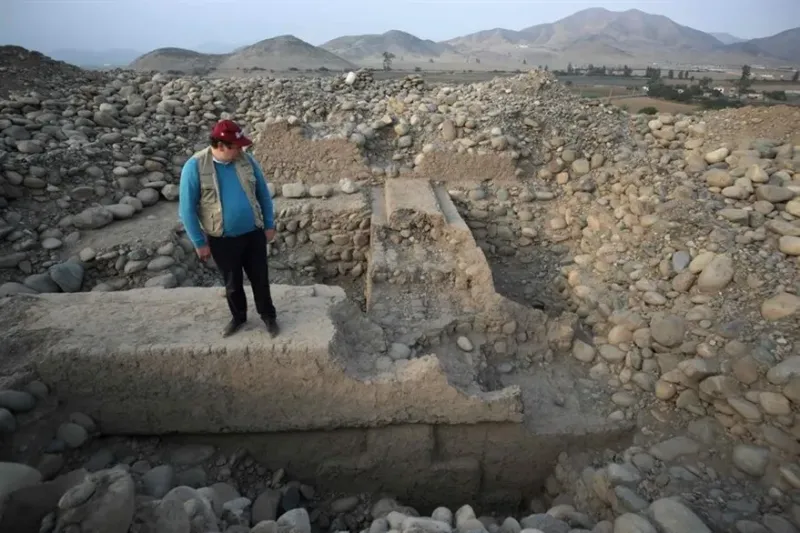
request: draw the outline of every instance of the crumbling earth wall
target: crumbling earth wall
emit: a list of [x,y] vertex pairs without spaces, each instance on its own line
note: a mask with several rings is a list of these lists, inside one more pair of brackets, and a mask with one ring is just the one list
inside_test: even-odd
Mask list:
[[495,391],[465,393],[450,385],[435,356],[423,356],[381,369],[375,364],[388,348],[381,329],[363,319],[355,306],[349,304],[341,288],[320,286],[294,287],[272,285],[273,298],[280,311],[282,334],[272,342],[253,320],[236,338],[222,339],[214,325],[224,325],[227,311],[217,290],[200,288],[144,289],[116,292],[20,296],[3,302],[3,341],[9,353],[27,351],[40,377],[65,401],[94,417],[106,432],[127,434],[257,432],[379,426],[396,423],[472,423],[484,421],[520,422],[523,414],[519,390],[513,387]]

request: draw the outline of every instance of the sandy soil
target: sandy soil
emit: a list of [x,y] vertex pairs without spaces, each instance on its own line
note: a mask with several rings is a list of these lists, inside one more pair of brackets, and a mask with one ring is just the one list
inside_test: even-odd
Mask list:
[[679,103],[648,97],[632,97],[630,98],[618,98],[613,100],[613,103],[618,106],[626,106],[630,112],[635,113],[645,107],[655,107],[659,112],[676,113],[690,113],[698,110],[700,106]]

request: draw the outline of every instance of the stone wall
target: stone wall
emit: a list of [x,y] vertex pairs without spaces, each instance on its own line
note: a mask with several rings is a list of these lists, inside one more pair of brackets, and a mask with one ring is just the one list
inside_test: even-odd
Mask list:
[[[425,509],[468,502],[492,510],[515,509],[524,500],[540,493],[561,452],[589,447],[616,446],[627,441],[629,435],[624,427],[603,430],[587,429],[587,434],[533,434],[520,424],[479,423],[466,425],[395,425],[384,428],[240,435],[192,436],[192,441],[206,442],[231,450],[244,446],[256,460],[270,467],[283,467],[301,480],[312,481],[327,490],[351,492],[358,491],[392,494],[402,500]],[[179,441],[187,437],[172,437]]]
[[[177,203],[159,204],[155,216],[170,218],[159,222],[160,231],[143,233],[133,226],[152,216],[150,210],[133,199],[118,205],[95,206],[80,217],[105,220],[103,224],[93,224],[76,233],[74,238],[60,234],[59,248],[44,254],[15,252],[0,258],[9,282],[3,285],[0,294],[123,290],[136,287],[208,286],[220,283],[212,259],[205,265],[199,261],[177,215]],[[353,182],[348,182],[335,188],[328,184],[307,185],[294,183],[278,188],[271,184],[278,234],[269,251],[276,260],[312,280],[319,276],[329,280],[344,276],[350,279],[358,278],[365,272],[369,246],[369,226],[368,193]],[[98,240],[102,246],[75,246],[81,232],[89,241]]]
[[[672,413],[689,426],[693,438],[673,443],[689,450],[704,446],[720,446],[718,452],[747,477],[786,492],[799,488],[791,466],[800,454],[800,355],[797,344],[774,328],[797,322],[798,299],[789,269],[784,269],[786,284],[776,283],[773,292],[763,293],[755,258],[725,247],[735,237],[740,246],[762,241],[761,260],[793,262],[792,252],[785,247],[787,231],[796,232],[796,220],[791,213],[790,192],[766,205],[769,185],[758,198],[763,205],[720,210],[719,217],[699,239],[676,237],[688,233],[687,221],[692,203],[679,195],[662,203],[645,198],[646,190],[637,186],[635,173],[615,186],[612,202],[596,201],[573,184],[558,201],[533,186],[517,188],[477,184],[452,191],[460,211],[492,263],[501,264],[549,254],[553,256],[554,292],[564,306],[563,325],[571,318],[589,335],[564,335],[565,345],[574,359],[585,365],[592,379],[611,384],[616,389],[611,398],[621,411],[645,407],[666,417]],[[584,480],[585,506],[599,509],[630,510],[621,495],[602,489],[592,477]],[[727,220],[739,212],[748,215],[743,227],[732,234]],[[727,171],[707,170],[709,176],[723,175],[728,196],[736,192]],[[781,210],[771,214],[764,228],[748,229],[765,221],[751,222],[776,205]],[[730,174],[759,174],[760,168],[748,162]],[[760,304],[751,304],[747,290],[765,294]],[[693,157],[701,162],[719,157],[713,153]],[[734,445],[727,451],[721,441],[724,433]],[[795,180],[781,190],[798,189]],[[650,254],[650,259],[639,260],[637,254]],[[716,182],[709,181],[710,187],[723,190]],[[737,266],[735,256],[748,262]],[[661,238],[658,250],[652,247]],[[743,153],[738,158],[755,156]]]
[[[168,450],[185,443],[197,449],[203,444],[215,445],[223,456],[239,456],[245,451],[260,465],[274,471],[286,471],[293,479],[311,484],[321,491],[386,493],[422,509],[467,503],[495,512],[515,512],[521,503],[542,493],[559,455],[588,447],[624,445],[629,439],[628,426],[586,428],[586,433],[532,433],[522,424],[500,423],[479,423],[465,425],[400,424],[381,428],[355,428],[315,431],[213,435],[158,435],[159,446]],[[43,479],[50,479],[63,468],[65,457],[76,451],[88,450],[93,439],[100,448],[107,434],[105,427],[86,414],[74,411],[72,404],[36,378],[35,373],[28,373],[0,390],[0,459],[23,461],[37,465]],[[94,453],[89,463],[102,461],[108,454]]]
[[337,188],[327,184],[307,185],[301,182],[286,183],[279,189],[273,186],[272,190],[277,193],[273,200],[276,213],[277,238],[273,246],[281,257],[297,270],[320,274],[326,279],[342,276],[357,278],[366,271],[370,240],[370,216],[368,191],[347,180]]

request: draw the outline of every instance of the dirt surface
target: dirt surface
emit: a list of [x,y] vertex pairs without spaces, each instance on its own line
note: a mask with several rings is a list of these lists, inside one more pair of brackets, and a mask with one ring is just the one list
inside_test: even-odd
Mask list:
[[[379,328],[368,329],[339,288],[322,286],[302,287],[272,285],[272,294],[279,313],[280,336],[271,340],[252,306],[244,330],[229,338],[222,338],[218,329],[228,320],[228,309],[217,291],[203,288],[145,289],[104,293],[51,294],[17,300],[2,319],[3,342],[10,348],[37,338],[39,358],[37,367],[42,379],[64,394],[64,399],[94,417],[110,432],[153,433],[250,432],[378,426],[393,423],[429,423],[520,422],[523,414],[518,391],[511,389],[489,393],[467,394],[453,387],[435,357],[419,357],[377,373],[374,362],[386,345]],[[354,369],[348,362],[362,354],[370,358],[372,369]],[[401,394],[396,383],[404,382]]]
[[416,169],[415,176],[425,177],[434,180],[445,180],[449,183],[457,183],[461,181],[479,181],[487,179],[497,182],[515,180],[517,168],[511,159],[493,154],[480,155],[444,153],[439,152],[429,154],[424,158],[421,165]]
[[335,183],[342,179],[354,179],[367,178],[371,175],[367,163],[356,145],[345,140],[339,139],[313,140],[306,137],[301,128],[294,128],[285,123],[268,126],[257,138],[253,150],[253,154],[264,170],[265,175],[275,184],[290,183],[300,181],[311,181],[315,183]]
[[620,108],[624,106],[632,113],[637,113],[641,109],[647,107],[655,107],[659,112],[668,113],[691,113],[696,111],[700,108],[695,105],[684,104],[648,97],[634,97],[630,98],[618,98],[611,101]]
[[64,247],[62,251],[62,258],[67,258],[85,248],[91,248],[97,250],[107,249],[122,245],[132,245],[136,243],[148,243],[161,242],[168,239],[176,229],[182,226],[177,214],[178,204],[170,202],[160,202],[154,206],[145,208],[133,218],[117,221],[109,226],[99,229],[82,231],[80,243],[76,245]]
[[760,106],[749,106],[738,109],[728,109],[712,112],[706,112],[703,117],[715,139],[721,142],[729,142],[738,145],[744,144],[754,139],[771,139],[789,142],[795,145],[800,145],[800,107],[780,105],[766,107]]

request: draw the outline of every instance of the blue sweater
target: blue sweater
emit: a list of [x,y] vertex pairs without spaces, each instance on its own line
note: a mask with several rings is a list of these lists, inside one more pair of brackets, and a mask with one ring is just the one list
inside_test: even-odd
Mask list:
[[[218,179],[223,218],[223,237],[233,237],[247,233],[256,229],[254,214],[246,194],[241,185],[233,163],[226,164],[213,161]],[[191,157],[183,166],[181,175],[179,193],[179,216],[193,245],[198,248],[206,245],[207,241],[198,217],[198,205],[200,197],[200,183],[197,160]],[[256,195],[263,214],[264,224],[267,229],[274,229],[273,204],[262,171],[250,154],[245,154],[253,167],[256,178]]]

